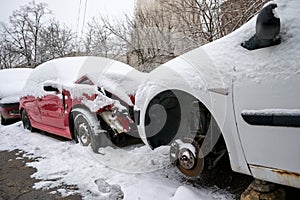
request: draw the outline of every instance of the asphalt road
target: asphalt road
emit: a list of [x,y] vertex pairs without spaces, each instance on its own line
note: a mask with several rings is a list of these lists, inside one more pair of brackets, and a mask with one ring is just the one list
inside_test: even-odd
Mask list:
[[[79,200],[83,198],[79,195],[75,195],[66,197],[62,197],[59,193],[51,194],[49,193],[61,189],[71,189],[76,190],[76,186],[65,185],[49,190],[37,190],[33,188],[34,184],[39,181],[30,176],[35,173],[36,169],[25,166],[27,162],[32,162],[33,160],[23,157],[19,150],[15,150],[10,152],[6,151],[0,151],[0,200],[36,200],[34,199],[42,200]],[[231,171],[230,167],[224,167],[229,165],[225,164],[214,170],[205,179],[204,175],[202,179],[183,179],[182,182],[189,182],[196,187],[204,184],[206,186],[217,186],[218,188],[225,189],[234,195],[239,200],[242,192],[246,189],[253,179],[252,177],[237,173]],[[300,196],[300,189],[297,189],[288,187],[284,187],[286,191],[286,200],[292,200]],[[21,157],[24,159],[16,159]]]
[[[52,199],[61,200],[80,200],[82,196],[78,195],[70,196],[66,197],[62,197],[59,193],[54,194],[50,194],[51,191],[55,191],[55,189],[44,191],[46,190],[39,190],[33,189],[34,183],[39,181],[29,176],[36,172],[36,169],[28,167],[26,167],[26,162],[31,162],[32,160],[24,158],[25,159],[17,159],[17,157],[22,157],[22,154],[16,155],[20,150],[15,150],[10,152],[6,151],[1,151],[0,154],[0,200],[36,200],[34,199],[43,200],[54,200]],[[60,188],[73,188],[76,186],[62,186]]]

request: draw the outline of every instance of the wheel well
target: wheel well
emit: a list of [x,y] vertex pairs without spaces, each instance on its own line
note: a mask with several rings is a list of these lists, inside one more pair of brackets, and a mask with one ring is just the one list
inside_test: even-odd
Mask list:
[[215,144],[223,146],[225,144],[223,136],[216,122],[211,113],[201,101],[192,95],[186,92],[178,90],[166,90],[156,95],[150,102],[146,110],[145,121],[145,132],[149,145],[154,149],[160,146],[171,144],[175,139],[190,138],[196,140],[200,137],[204,136],[208,136],[210,140],[214,140]]

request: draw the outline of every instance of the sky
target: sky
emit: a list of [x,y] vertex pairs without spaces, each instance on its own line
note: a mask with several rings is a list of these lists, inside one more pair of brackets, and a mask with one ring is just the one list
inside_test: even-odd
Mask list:
[[[53,11],[52,12],[54,16],[57,20],[71,28],[75,31],[81,32],[82,25],[85,24],[94,17],[102,15],[114,18],[121,18],[124,13],[131,14],[134,12],[134,4],[136,0],[34,0],[38,3],[43,2],[48,4],[48,8]],[[0,15],[0,22],[4,22],[7,23],[14,10],[18,10],[22,5],[26,5],[33,0],[1,0]],[[87,3],[85,19],[84,21],[84,11],[86,1]]]

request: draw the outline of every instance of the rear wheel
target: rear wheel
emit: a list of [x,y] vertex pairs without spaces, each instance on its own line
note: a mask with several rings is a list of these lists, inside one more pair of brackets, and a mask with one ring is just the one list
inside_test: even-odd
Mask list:
[[22,110],[21,116],[24,129],[27,129],[31,131],[33,130],[31,123],[26,111],[24,110]]
[[106,131],[103,131],[100,126],[100,122],[98,121],[97,117],[88,111],[82,109],[82,110],[74,112],[73,114],[75,115],[74,120],[74,131],[76,139],[76,140],[84,146],[92,145],[91,146],[92,150],[96,153],[98,153],[99,148],[108,146],[108,141],[109,141],[106,135]]

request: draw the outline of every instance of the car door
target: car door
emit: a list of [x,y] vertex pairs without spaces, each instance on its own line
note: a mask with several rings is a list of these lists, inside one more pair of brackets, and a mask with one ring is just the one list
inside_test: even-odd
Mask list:
[[62,92],[55,88],[48,87],[45,92],[47,94],[42,97],[38,98],[38,104],[41,116],[42,123],[46,125],[58,128],[60,128],[64,129],[65,128],[64,119],[65,114],[64,113],[64,108],[63,97]]
[[[264,167],[283,170],[291,172],[300,172],[300,114],[300,75],[295,72],[296,68],[292,68],[293,65],[287,61],[281,63],[276,56],[271,55],[269,63],[257,63],[253,62],[253,69],[247,69],[245,70],[241,67],[236,69],[236,77],[233,86],[233,101],[236,117],[237,127],[239,132],[240,138],[247,162],[253,166]],[[257,51],[263,57],[263,52],[268,50],[268,48]],[[277,61],[283,65],[276,65]],[[256,60],[255,55],[253,60]]]
[[23,96],[22,99],[23,105],[27,113],[34,122],[36,122],[41,123],[41,119],[40,112],[38,104],[38,101],[36,97],[32,96]]

